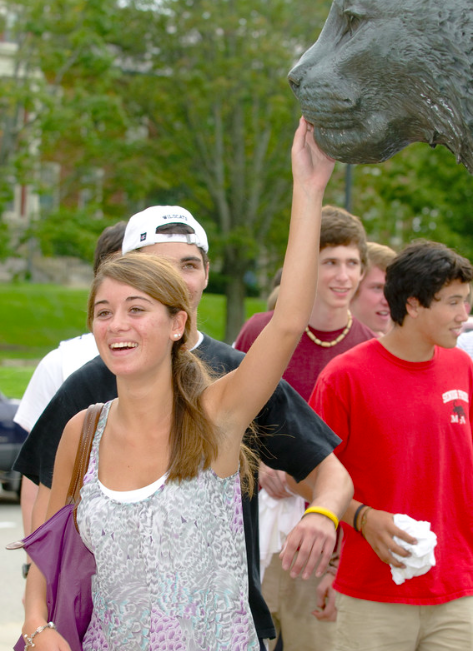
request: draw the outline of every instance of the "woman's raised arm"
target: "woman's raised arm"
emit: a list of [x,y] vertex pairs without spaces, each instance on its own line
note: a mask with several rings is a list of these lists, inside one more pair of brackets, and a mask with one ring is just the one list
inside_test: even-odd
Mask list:
[[205,398],[210,417],[227,432],[226,443],[232,447],[237,441],[229,441],[237,430],[241,434],[268,400],[282,375],[309,320],[315,295],[317,280],[320,226],[323,196],[335,163],[319,150],[313,138],[313,127],[301,118],[292,146],[293,198],[289,236],[278,299],[273,317],[253,344],[239,368],[219,380],[207,390]]

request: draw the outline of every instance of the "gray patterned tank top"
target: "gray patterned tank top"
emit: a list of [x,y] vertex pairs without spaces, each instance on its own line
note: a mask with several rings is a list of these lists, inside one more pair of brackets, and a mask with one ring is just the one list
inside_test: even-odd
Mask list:
[[83,642],[83,651],[253,651],[260,648],[248,602],[248,586],[239,475],[221,479],[211,470],[202,471],[196,478],[179,483],[165,481],[147,498],[124,502],[110,496],[111,491],[105,491],[98,480],[99,446],[112,402],[106,404],[97,428],[78,512],[78,522],[82,538],[95,557],[98,568],[92,584],[94,610],[91,622]]

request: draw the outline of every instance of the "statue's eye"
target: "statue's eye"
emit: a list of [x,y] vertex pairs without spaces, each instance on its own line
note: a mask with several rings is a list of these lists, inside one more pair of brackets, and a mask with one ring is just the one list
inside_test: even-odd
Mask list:
[[347,10],[344,13],[345,18],[347,27],[347,31],[351,36],[356,30],[359,26],[361,22],[361,17]]

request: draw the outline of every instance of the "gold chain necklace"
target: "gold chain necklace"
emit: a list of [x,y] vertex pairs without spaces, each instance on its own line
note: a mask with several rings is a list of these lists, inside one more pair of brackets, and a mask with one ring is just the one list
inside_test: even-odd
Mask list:
[[350,330],[353,322],[352,312],[348,311],[348,321],[347,325],[341,334],[337,338],[332,341],[323,341],[317,338],[311,331],[308,326],[304,329],[309,338],[316,344],[320,346],[325,348],[329,348],[334,346],[341,342],[346,336]]

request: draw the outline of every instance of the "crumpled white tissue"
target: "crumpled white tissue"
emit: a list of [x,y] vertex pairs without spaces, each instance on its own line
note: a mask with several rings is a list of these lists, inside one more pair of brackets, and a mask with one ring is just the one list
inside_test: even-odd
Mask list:
[[275,499],[270,496],[265,489],[261,489],[259,493],[259,520],[260,554],[260,572],[262,581],[266,567],[271,563],[272,554],[280,552],[289,533],[297,524],[300,520],[305,510],[305,502],[302,497],[295,495],[285,498],[279,499]]
[[437,536],[430,528],[430,523],[426,521],[418,521],[404,514],[394,514],[394,523],[418,541],[416,545],[412,545],[394,536],[395,542],[411,553],[410,557],[405,558],[393,553],[394,557],[406,566],[404,569],[395,567],[390,564],[393,581],[400,586],[407,579],[422,575],[428,572],[436,563],[434,549],[437,543]]

